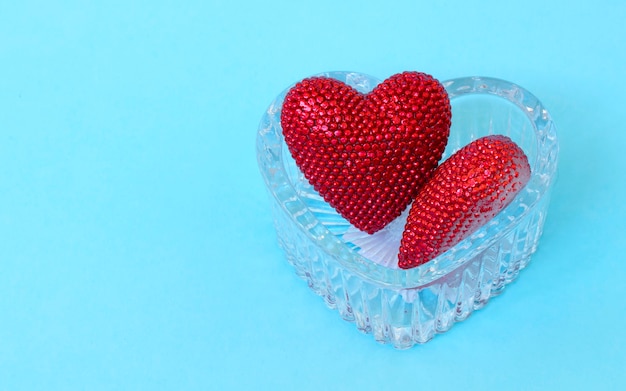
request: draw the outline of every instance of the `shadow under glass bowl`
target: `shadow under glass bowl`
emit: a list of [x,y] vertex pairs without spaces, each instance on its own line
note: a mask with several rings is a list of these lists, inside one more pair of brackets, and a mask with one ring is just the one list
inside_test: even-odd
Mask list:
[[[531,166],[531,177],[527,185],[507,207],[481,228],[446,252],[426,264],[407,270],[384,266],[361,255],[357,246],[343,238],[351,226],[315,192],[294,162],[283,139],[280,123],[280,112],[287,89],[276,98],[262,118],[257,135],[257,156],[260,169],[270,195],[277,236],[289,262],[314,292],[321,296],[329,307],[337,310],[342,318],[355,323],[360,331],[372,334],[376,341],[402,349],[431,340],[436,334],[447,331],[454,323],[465,319],[475,310],[483,307],[490,298],[500,293],[528,263],[541,235],[548,207],[550,191],[556,175],[558,151],[556,130],[548,112],[537,98],[521,87],[506,81],[485,77],[463,77],[442,82],[450,98],[452,109],[452,123],[449,140],[442,161],[474,139],[491,134],[506,134],[524,150]],[[380,81],[370,76],[352,72],[329,72],[321,75],[338,79],[364,93],[371,91]]]

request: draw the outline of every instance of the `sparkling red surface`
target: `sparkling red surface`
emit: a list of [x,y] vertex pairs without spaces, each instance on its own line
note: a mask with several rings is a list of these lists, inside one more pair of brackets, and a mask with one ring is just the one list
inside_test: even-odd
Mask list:
[[391,77],[380,84],[370,93],[362,94],[338,80],[322,77],[315,77],[303,80],[287,93],[282,108],[281,123],[286,143],[296,163],[317,192],[334,208],[355,227],[370,234],[379,230],[401,214],[416,196],[419,190],[432,175],[444,151],[449,134],[451,115],[449,99],[442,85],[430,75],[414,72],[406,72]]
[[530,168],[527,158],[522,150],[507,137],[498,135],[479,138],[458,151],[437,168],[433,177],[420,191],[411,208],[402,238],[398,259],[400,268],[406,269],[418,266],[425,263],[444,252],[475,231],[508,205],[529,180]]

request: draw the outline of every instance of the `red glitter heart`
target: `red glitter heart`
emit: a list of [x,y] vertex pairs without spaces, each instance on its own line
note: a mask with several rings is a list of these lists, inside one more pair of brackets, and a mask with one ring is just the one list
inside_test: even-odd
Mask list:
[[451,113],[449,99],[442,85],[430,75],[416,72],[407,72],[390,77],[367,94],[362,94],[340,81],[324,77],[315,77],[303,80],[288,91],[282,107],[281,122],[284,138],[294,160],[309,182],[324,199],[355,227],[370,234],[379,230],[401,214],[416,196],[420,188],[432,175],[445,149],[450,129]]
[[526,156],[522,150],[506,136],[494,135],[478,139],[458,151],[437,168],[433,177],[420,191],[411,207],[401,242],[398,258],[400,268],[406,269],[418,266],[425,263],[446,251],[478,229],[508,205],[530,179],[530,167]]

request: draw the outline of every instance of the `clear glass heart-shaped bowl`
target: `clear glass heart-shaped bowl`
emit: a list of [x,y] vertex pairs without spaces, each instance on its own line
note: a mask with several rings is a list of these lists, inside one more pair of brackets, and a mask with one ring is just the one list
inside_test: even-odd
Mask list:
[[[431,340],[438,333],[446,332],[455,322],[466,319],[474,310],[482,308],[490,298],[500,293],[507,284],[513,281],[528,263],[541,235],[548,207],[550,191],[556,175],[558,143],[555,127],[548,112],[536,97],[518,85],[502,80],[485,77],[465,77],[442,82],[449,95],[452,108],[452,124],[448,146],[441,161],[474,139],[491,134],[506,134],[525,151],[531,165],[531,177],[529,183],[505,209],[477,231],[440,256],[417,268],[403,270],[376,262],[364,255],[359,246],[347,239],[354,228],[317,194],[295,164],[283,140],[280,119],[281,108],[287,89],[276,98],[262,118],[257,135],[257,155],[259,166],[269,192],[279,244],[286,253],[286,258],[313,291],[322,297],[329,307],[337,310],[343,319],[354,322],[360,331],[372,334],[376,341],[402,349]],[[370,76],[352,72],[331,72],[322,74],[342,81],[364,93],[371,91],[380,81]]]

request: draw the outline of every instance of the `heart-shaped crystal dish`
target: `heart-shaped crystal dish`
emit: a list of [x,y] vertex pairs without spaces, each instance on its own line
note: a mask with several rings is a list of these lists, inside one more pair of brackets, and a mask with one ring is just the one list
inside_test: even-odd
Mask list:
[[[477,138],[492,134],[507,135],[524,150],[531,166],[531,177],[527,185],[504,210],[467,238],[436,258],[418,267],[407,270],[398,269],[391,260],[396,260],[403,215],[373,237],[358,232],[316,193],[294,162],[283,139],[280,121],[282,103],[287,90],[276,98],[262,118],[257,137],[257,156],[261,172],[269,191],[279,243],[296,272],[330,307],[337,310],[343,319],[354,322],[359,330],[373,335],[378,342],[389,343],[400,349],[429,341],[438,333],[446,332],[454,323],[465,319],[475,310],[483,307],[490,298],[500,293],[507,284],[513,281],[528,263],[541,235],[549,202],[549,196],[557,168],[558,144],[556,130],[548,112],[536,97],[521,87],[506,81],[484,77],[465,77],[442,82],[449,96],[452,108],[452,124],[448,144],[442,160]],[[352,72],[329,72],[321,75],[340,80],[364,93],[371,91],[380,81],[370,76]]]

